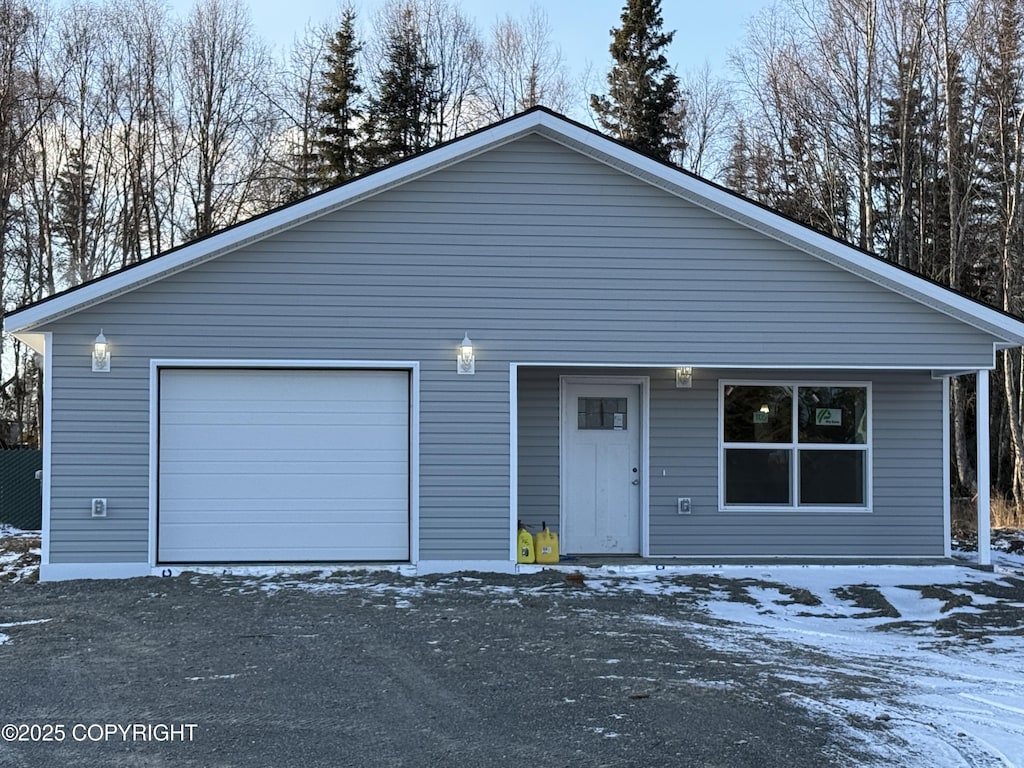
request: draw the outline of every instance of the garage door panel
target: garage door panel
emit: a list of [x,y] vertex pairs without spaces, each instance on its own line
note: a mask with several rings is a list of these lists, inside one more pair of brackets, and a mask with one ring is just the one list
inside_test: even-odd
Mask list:
[[180,536],[186,533],[184,526],[236,526],[249,527],[261,525],[279,525],[285,528],[292,527],[298,521],[303,524],[312,523],[325,528],[330,526],[345,525],[358,527],[363,526],[373,526],[406,525],[406,516],[392,510],[382,509],[374,510],[372,521],[366,520],[361,521],[340,519],[336,508],[305,508],[300,512],[278,507],[273,507],[268,504],[260,508],[250,506],[221,510],[215,522],[211,521],[211,516],[203,511],[185,507],[176,511],[175,522],[166,524],[163,530],[170,531],[177,528]]
[[359,482],[312,488],[300,478],[277,479],[266,477],[221,478],[206,475],[163,482],[161,511],[168,512],[187,507],[204,509],[208,514],[215,515],[217,511],[231,506],[252,507],[265,501],[276,508],[293,510],[299,512],[313,504],[336,508],[340,513],[404,506],[408,498],[406,478],[392,478],[386,483],[373,478],[360,478]]
[[[333,466],[336,471],[343,474],[357,474],[390,462],[403,473],[407,457],[406,448],[384,449],[329,449],[317,450],[312,448],[289,451],[288,457],[279,459],[267,458],[266,450],[258,446],[250,446],[245,450],[233,450],[225,448],[167,449],[160,452],[164,467],[172,471],[200,471],[211,462],[243,468],[253,465],[260,465],[262,471],[276,467],[288,467],[288,472],[299,471],[304,467],[312,467],[311,471],[321,472],[324,467]],[[361,461],[364,466],[358,470],[354,468]]]
[[[275,523],[247,527],[248,541],[239,541],[250,555],[249,562],[337,562],[337,547],[332,544],[319,545],[308,542],[299,530],[294,531],[295,536],[290,536],[290,530]],[[407,528],[403,523],[395,526],[393,531],[382,530],[379,525],[333,525],[324,530],[324,540],[331,542],[346,540],[360,541],[361,560],[399,560],[407,557],[403,548],[394,545],[391,540]],[[225,563],[222,549],[215,545],[197,546],[190,530],[178,538],[172,527],[166,532],[167,543],[162,545],[166,562],[196,562]],[[212,543],[229,536],[237,538],[238,530],[232,526],[212,525],[203,530],[204,538]],[[268,546],[267,541],[271,535],[274,543]]]
[[[179,413],[170,413],[163,425],[194,429],[194,435],[219,441],[223,436],[222,427],[232,427],[241,436],[261,436],[265,434],[291,440],[297,436],[343,428],[354,438],[372,439],[378,426],[400,426],[406,423],[407,414],[390,411],[366,411],[344,416],[319,410],[306,413],[269,413],[255,410],[248,414],[226,414],[222,411]],[[261,423],[253,423],[253,417],[258,414]]]
[[162,562],[211,562],[405,560],[409,557],[409,426],[408,373],[403,371],[173,369],[161,371],[159,445],[158,559]]
[[[177,475],[189,482],[207,475],[217,479],[232,491],[223,495],[232,495],[235,484],[266,478],[301,478],[303,482],[313,483],[315,487],[336,488],[339,484],[371,481],[375,482],[405,477],[405,464],[398,465],[389,457],[386,461],[376,462],[362,460],[352,462],[352,466],[362,468],[362,472],[338,472],[338,466],[344,459],[333,462],[314,462],[234,461],[218,461],[212,458],[203,462],[173,462],[164,465],[164,477],[171,480]],[[369,458],[361,454],[361,459]]]

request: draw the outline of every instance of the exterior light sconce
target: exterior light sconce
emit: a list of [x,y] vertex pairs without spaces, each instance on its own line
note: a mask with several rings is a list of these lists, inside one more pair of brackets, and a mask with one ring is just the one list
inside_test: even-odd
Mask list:
[[691,388],[692,384],[693,368],[689,366],[679,366],[675,372],[675,384],[676,388]]
[[458,349],[457,362],[457,373],[460,375],[470,375],[475,374],[475,356],[472,342],[468,336],[467,332]]
[[96,337],[93,347],[92,360],[92,372],[109,372],[111,355],[109,346],[101,328],[100,334]]

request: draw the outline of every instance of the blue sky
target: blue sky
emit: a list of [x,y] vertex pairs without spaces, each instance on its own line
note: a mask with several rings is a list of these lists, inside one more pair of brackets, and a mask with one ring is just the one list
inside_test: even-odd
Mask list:
[[[507,14],[524,18],[532,5],[538,5],[548,14],[555,42],[561,47],[566,64],[576,74],[582,73],[589,62],[597,76],[602,78],[608,66],[609,29],[618,25],[624,0],[455,0],[467,14],[476,19],[482,32],[488,30],[496,18]],[[774,4],[769,0],[662,0],[662,10],[666,30],[676,30],[675,40],[669,53],[670,62],[681,73],[701,68],[706,60],[713,70],[724,75],[729,51],[741,43],[749,20],[761,10]],[[309,21],[317,22],[336,19],[342,4],[340,0],[250,0],[249,4],[257,32],[275,46],[286,47],[297,34],[301,34]],[[354,0],[354,4],[364,21],[370,18],[384,0]],[[171,6],[183,15],[192,4],[192,0],[172,0]]]

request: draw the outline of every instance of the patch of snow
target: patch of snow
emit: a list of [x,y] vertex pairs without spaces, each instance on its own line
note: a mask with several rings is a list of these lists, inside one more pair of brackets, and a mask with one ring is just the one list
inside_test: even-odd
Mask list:
[[[935,623],[965,612],[976,616],[984,608],[1014,605],[974,590],[989,585],[1007,587],[1007,571],[985,572],[954,566],[922,567],[918,566],[824,567],[779,566],[755,574],[772,585],[742,585],[750,603],[712,598],[701,602],[702,609],[724,624],[694,630],[693,623],[643,615],[637,619],[675,628],[714,648],[758,657],[769,662],[763,673],[794,684],[793,700],[844,727],[848,740],[886,764],[928,765],[934,768],[959,768],[965,765],[1024,766],[1024,652],[1021,647],[1019,629],[983,625],[985,642],[938,633]],[[841,588],[861,585],[877,594],[899,613],[899,617],[879,615],[870,608],[857,606]],[[909,585],[955,585],[950,594],[970,597],[971,605],[953,608]],[[814,651],[820,660],[812,677],[795,663],[787,648],[795,644]],[[623,579],[616,588],[660,594],[657,580]],[[789,602],[782,587],[805,589],[821,604],[816,606]],[[715,574],[725,578],[752,579],[749,568],[722,569]],[[845,681],[844,696],[835,695],[835,686],[822,686],[822,679]],[[862,726],[870,721],[889,735],[880,741],[875,728],[869,737]]]
[[[42,619],[28,620],[16,622],[0,623],[0,629],[4,629],[23,626],[46,623],[52,620],[47,618],[48,619]],[[10,641],[10,636],[4,633],[0,632],[0,645],[4,645]]]
[[234,679],[240,677],[242,673],[233,673],[231,674],[225,674],[204,676],[186,677],[185,680],[190,682],[210,680],[219,680]]

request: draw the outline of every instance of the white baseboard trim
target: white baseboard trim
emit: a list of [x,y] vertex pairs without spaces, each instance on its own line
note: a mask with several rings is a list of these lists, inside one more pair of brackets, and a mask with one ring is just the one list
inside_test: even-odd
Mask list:
[[493,573],[514,574],[516,570],[516,563],[509,560],[420,560],[416,565],[416,575],[452,573],[470,571]]
[[50,563],[40,565],[39,579],[41,582],[85,579],[124,579],[151,575],[151,566],[146,563]]

